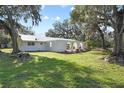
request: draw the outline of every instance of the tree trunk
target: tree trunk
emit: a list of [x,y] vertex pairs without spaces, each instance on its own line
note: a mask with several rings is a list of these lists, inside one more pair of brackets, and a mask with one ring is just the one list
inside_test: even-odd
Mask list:
[[119,56],[123,54],[123,40],[122,42],[123,38],[123,33],[119,35],[119,34],[115,32],[114,35],[114,46],[113,53],[115,56]]
[[19,52],[17,40],[18,35],[16,29],[15,30],[15,25],[13,21],[12,23],[12,18],[9,17],[8,22],[9,20],[9,25],[7,25],[4,21],[0,20],[0,22],[3,26],[5,29],[6,30],[8,31],[12,41],[12,46],[13,50],[12,53],[18,53]]
[[[123,38],[124,24],[123,26],[124,22],[124,9],[122,11],[120,10],[121,11],[117,11],[117,7],[115,5],[114,8],[114,12],[113,10],[115,22],[114,25],[113,25],[115,29],[114,34],[114,44],[113,55],[115,56],[116,60],[116,62],[124,62],[123,47]],[[124,8],[124,5],[123,7]]]
[[99,28],[98,32],[99,31],[102,42],[101,43],[103,49],[106,49],[105,41],[104,34],[100,28]]
[[18,35],[16,29],[15,30],[14,26],[12,26],[11,34],[12,44],[13,49],[12,54],[15,54],[19,52],[19,50],[17,40]]
[[7,16],[8,18],[7,19],[9,23],[9,28],[11,29],[10,34],[12,41],[12,45],[13,49],[12,54],[15,54],[19,52],[19,50],[17,40],[18,34],[17,34],[15,21],[14,21],[12,16],[12,12],[9,11],[7,6],[6,8],[5,6],[5,10],[7,11]]

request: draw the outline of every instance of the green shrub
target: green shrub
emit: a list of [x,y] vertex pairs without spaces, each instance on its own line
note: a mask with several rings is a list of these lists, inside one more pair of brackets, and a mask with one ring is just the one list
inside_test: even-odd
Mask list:
[[[87,49],[90,50],[94,48],[102,48],[102,41],[98,39],[96,40],[86,40],[85,43]],[[106,47],[110,48],[111,46],[112,48],[112,44],[110,42],[106,41],[105,42]]]

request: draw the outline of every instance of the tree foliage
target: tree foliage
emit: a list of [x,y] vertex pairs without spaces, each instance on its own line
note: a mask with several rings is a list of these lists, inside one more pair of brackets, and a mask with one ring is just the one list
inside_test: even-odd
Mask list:
[[38,24],[41,20],[41,16],[40,12],[41,6],[27,5],[28,6],[22,5],[20,6],[16,5],[12,5],[2,6],[1,4],[0,9],[0,23],[1,27],[5,29],[5,31],[7,31],[11,37],[12,41],[13,51],[13,53],[18,53],[19,51],[17,41],[18,33],[18,29],[21,28],[20,24],[20,20],[24,20],[26,23],[29,19],[30,20],[32,21],[32,25],[38,25]]
[[84,36],[83,35],[79,25],[77,24],[73,24],[68,21],[70,20],[65,20],[62,22],[55,22],[53,25],[54,28],[53,29],[49,29],[47,33],[46,32],[46,36],[54,37],[65,38],[70,39],[74,39],[82,41]]
[[79,24],[84,23],[85,23],[85,27],[82,29],[84,29],[84,33],[85,33],[87,37],[92,37],[94,35],[96,36],[97,35],[99,36],[100,34],[101,42],[101,46],[104,48],[106,48],[104,34],[107,28],[107,23],[104,17],[103,16],[98,14],[97,12],[99,12],[99,8],[101,8],[101,6],[75,6],[75,8],[72,12],[71,14],[71,18],[72,22],[81,23]]
[[[93,25],[94,22],[98,22],[99,24],[99,22],[104,24],[107,25],[111,26],[114,30],[113,35],[114,39],[113,42],[114,46],[113,51],[113,55],[116,56],[117,61],[119,61],[121,56],[123,56],[123,49],[122,51],[123,47],[122,49],[123,44],[122,41],[124,29],[124,6],[120,5],[119,7],[119,5],[115,5],[111,6],[112,5],[106,6],[107,5],[104,5],[100,6],[76,6],[76,10],[72,11],[72,18],[76,20],[74,21],[81,22],[86,22],[87,20],[87,23],[91,23]],[[91,22],[92,20],[93,22]],[[93,27],[95,27],[94,25]]]

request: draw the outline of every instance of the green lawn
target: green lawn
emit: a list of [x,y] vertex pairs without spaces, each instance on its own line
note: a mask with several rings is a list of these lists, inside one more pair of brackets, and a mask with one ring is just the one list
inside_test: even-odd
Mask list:
[[107,54],[106,52],[98,51],[93,51],[75,54],[64,54],[48,52],[31,52],[30,54],[33,56],[32,59],[23,62],[14,58],[10,57],[10,54],[11,50],[9,49],[3,49],[4,54],[0,54],[0,87],[48,87],[74,87],[86,87],[84,88],[91,87],[124,87],[124,66],[121,66],[116,64],[112,64],[105,62],[103,60],[99,59]]

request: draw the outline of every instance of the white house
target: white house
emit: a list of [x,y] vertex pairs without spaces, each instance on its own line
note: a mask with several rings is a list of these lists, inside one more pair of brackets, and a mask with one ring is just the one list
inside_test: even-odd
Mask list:
[[83,44],[81,42],[74,40],[70,39],[58,38],[44,37],[40,37],[33,35],[27,35],[19,34],[18,39],[18,46],[20,51],[48,51],[61,52],[65,52],[67,50],[73,50],[73,51],[80,48],[81,49],[83,49]]

